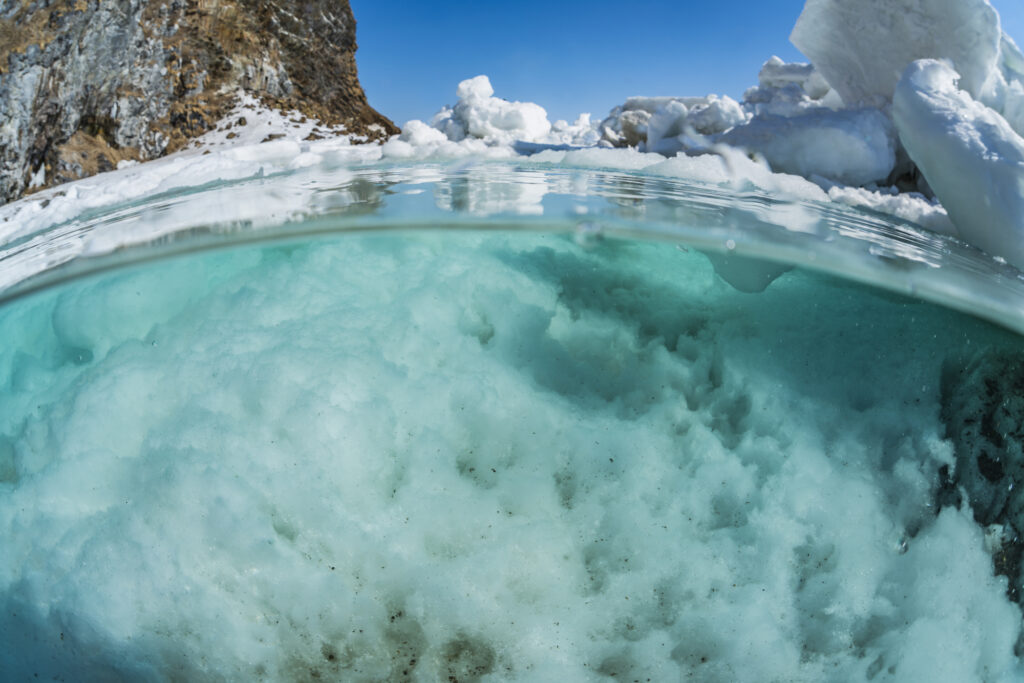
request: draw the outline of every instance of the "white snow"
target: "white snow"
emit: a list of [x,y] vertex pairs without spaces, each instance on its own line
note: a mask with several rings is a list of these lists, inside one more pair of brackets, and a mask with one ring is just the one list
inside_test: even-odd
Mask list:
[[961,78],[960,87],[974,98],[1001,113],[1018,133],[1024,134],[1024,59],[1014,41],[1002,32],[998,13],[987,0],[868,0],[861,2],[845,2],[841,0],[808,0],[791,36],[792,42],[808,56],[827,81],[848,105],[865,104],[883,106],[891,102],[897,82],[909,64],[918,59],[948,60]]
[[30,189],[43,186],[46,182],[46,170],[44,165],[41,165],[32,176],[29,183],[29,187]]
[[629,146],[670,156],[680,153],[704,153],[718,143],[760,154],[778,172],[858,186],[881,182],[887,179],[896,165],[896,143],[894,131],[886,113],[870,108],[842,109],[842,101],[812,64],[787,63],[773,56],[761,68],[758,86],[747,91],[743,105],[726,96],[682,97],[634,97],[612,110],[599,126],[604,142],[616,146]]
[[432,125],[440,130],[452,141],[458,142],[468,138],[475,138],[497,144],[510,144],[515,141],[542,142],[551,130],[545,109],[534,103],[512,102],[493,97],[494,90],[487,76],[481,75],[461,82],[456,91],[458,102],[451,108],[445,108],[433,118]]
[[736,101],[727,96],[708,95],[704,97],[630,97],[624,104],[613,109],[598,127],[604,140],[615,146],[643,147],[645,151],[655,152],[670,156],[683,149],[708,146],[708,142],[705,137],[720,133],[746,121],[747,115]]
[[481,75],[461,82],[456,90],[457,102],[453,107],[444,106],[433,118],[430,125],[418,120],[409,121],[403,126],[401,134],[383,144],[382,153],[385,158],[408,159],[508,158],[515,155],[515,143],[536,143],[543,147],[549,145],[589,146],[597,143],[599,138],[589,114],[582,114],[571,124],[562,120],[549,123],[545,110],[533,102],[511,102],[494,97],[494,90],[487,76]]
[[577,146],[594,146],[598,144],[601,138],[599,133],[590,113],[582,113],[571,123],[564,120],[556,120],[552,125],[551,133],[547,136],[547,141],[554,144]]
[[934,60],[919,60],[909,66],[895,91],[893,115],[902,142],[947,210],[961,237],[966,241],[1017,266],[1024,269],[1024,141],[1003,117],[956,86],[960,76],[946,63]]
[[458,141],[452,140],[442,131],[419,120],[413,120],[406,123],[400,135],[393,137],[384,143],[380,149],[380,153],[384,158],[404,160],[409,159],[457,159],[471,157],[497,159],[515,156],[514,150],[507,144],[490,144],[490,141],[474,137],[462,137]]

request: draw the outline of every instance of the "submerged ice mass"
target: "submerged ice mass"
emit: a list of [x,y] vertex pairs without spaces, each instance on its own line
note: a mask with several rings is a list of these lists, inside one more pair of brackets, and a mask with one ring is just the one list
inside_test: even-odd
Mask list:
[[429,681],[646,680],[762,681],[766,680],[1013,681],[1022,675],[1013,647],[1021,631],[1021,611],[1005,598],[1006,579],[992,575],[993,546],[966,508],[935,510],[942,470],[957,458],[942,421],[970,414],[945,396],[943,367],[951,355],[1017,345],[1016,338],[942,309],[796,271],[756,298],[737,293],[716,280],[702,255],[666,244],[605,241],[582,248],[569,236],[452,232],[362,235],[206,253],[68,284],[0,308],[0,384],[4,389],[0,426],[0,639],[0,677],[17,680],[89,674],[98,679]]

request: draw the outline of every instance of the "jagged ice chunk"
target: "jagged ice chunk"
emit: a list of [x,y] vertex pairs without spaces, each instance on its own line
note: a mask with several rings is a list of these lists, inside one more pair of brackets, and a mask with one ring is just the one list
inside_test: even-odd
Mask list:
[[895,134],[888,118],[877,109],[866,109],[835,111],[823,107],[788,117],[767,115],[756,117],[747,125],[735,128],[720,138],[726,144],[762,154],[775,171],[795,174],[807,177],[818,176],[851,185],[862,185],[886,180],[895,165]]
[[963,239],[995,256],[1000,256],[1019,268],[1024,268],[1024,141],[999,113],[972,98],[968,92],[957,87],[959,75],[949,64],[935,60],[918,60],[908,67],[894,92],[893,117],[902,143],[948,212]]
[[457,93],[458,103],[452,108],[446,107],[433,118],[432,125],[443,132],[451,140],[457,142],[467,138],[477,138],[501,144],[510,144],[518,140],[533,142],[542,141],[552,129],[546,111],[536,103],[512,102],[493,97],[494,91],[487,76],[481,75],[463,81],[458,86]]
[[987,83],[996,71],[1000,56],[1001,29],[998,14],[987,0],[862,0],[854,3],[844,0],[808,0],[790,37],[794,45],[810,58],[813,64],[847,104],[887,102],[907,65],[920,58],[943,58],[952,61],[961,75],[963,88],[976,98],[981,97]]

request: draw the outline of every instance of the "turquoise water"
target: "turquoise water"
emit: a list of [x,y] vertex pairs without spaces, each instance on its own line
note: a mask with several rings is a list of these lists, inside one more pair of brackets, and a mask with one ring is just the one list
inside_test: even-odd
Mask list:
[[[877,262],[888,277],[880,288],[798,266],[757,294],[742,293],[721,280],[704,253],[724,236],[753,249],[772,225],[739,223],[737,206],[708,208],[710,219],[682,225],[693,240],[669,239],[655,214],[683,197],[646,205],[654,240],[640,239],[636,204],[587,193],[556,196],[542,209],[587,217],[586,228],[543,230],[547,216],[453,212],[443,229],[372,230],[343,216],[300,217],[268,228],[271,242],[245,228],[191,228],[171,240],[73,260],[16,285],[0,313],[0,639],[0,679],[63,677],[86,680],[678,680],[1017,680],[1020,625],[1016,497],[1019,447],[1012,390],[1021,372],[1020,337],[1004,327],[891,291],[907,281],[937,297],[931,265],[915,267],[831,240],[812,252],[815,265]],[[429,199],[434,207],[459,193],[440,183],[422,194],[362,194],[378,207],[356,215],[389,224],[401,219],[386,203]],[[937,241],[952,284],[983,276],[950,256],[957,247]],[[957,302],[1003,302],[991,283],[960,294]],[[875,244],[905,229],[896,223]]]

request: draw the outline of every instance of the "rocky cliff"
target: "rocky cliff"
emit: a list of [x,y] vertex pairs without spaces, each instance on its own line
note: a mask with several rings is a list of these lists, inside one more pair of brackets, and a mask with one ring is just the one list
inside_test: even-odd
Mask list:
[[297,110],[328,125],[345,125],[346,132],[378,138],[397,132],[393,124],[370,107],[357,78],[355,22],[348,0],[0,0],[0,204],[17,198],[31,188],[49,186],[111,169],[122,159],[148,160],[176,151],[215,125],[235,104],[239,90],[247,91],[272,107]]

